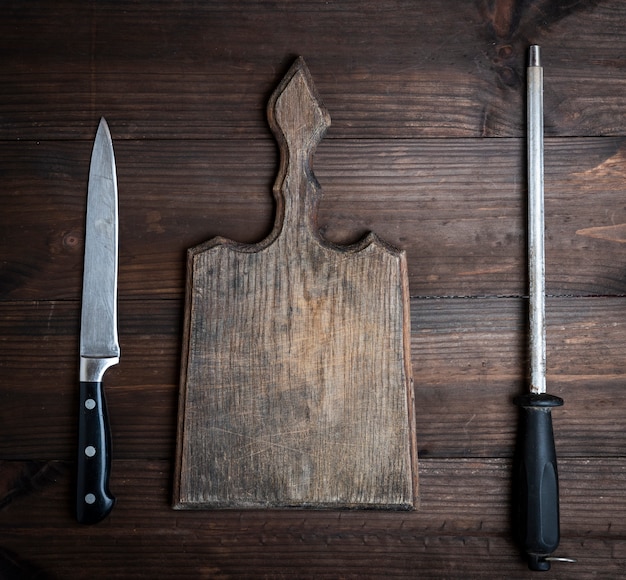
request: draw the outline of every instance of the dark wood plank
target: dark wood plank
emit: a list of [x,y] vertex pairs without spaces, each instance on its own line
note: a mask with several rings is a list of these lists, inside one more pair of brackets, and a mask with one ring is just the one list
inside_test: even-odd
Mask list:
[[[393,245],[407,251],[410,291],[413,296],[525,295],[525,201],[523,140],[491,140],[323,141],[314,159],[314,170],[323,190],[318,219],[323,237],[342,245],[353,242],[371,230]],[[275,142],[162,141],[153,143],[116,141],[113,127],[120,195],[120,292],[123,297],[182,297],[186,249],[219,235],[245,243],[259,242],[270,232],[274,213],[271,189],[278,167]],[[0,143],[0,164],[3,168],[3,211],[0,215],[1,298],[74,300],[80,297],[86,189],[90,149],[89,143]],[[618,201],[623,192],[626,155],[622,139],[549,139],[546,144],[547,289],[550,295],[620,295],[626,293],[622,264],[626,264],[626,207]]]
[[[71,506],[73,464],[66,462],[0,462],[2,478],[15,492],[3,506],[3,527],[18,528],[32,527],[77,529],[128,528],[131,521],[143,518],[150,521],[149,528],[174,531],[177,522],[183,522],[188,530],[204,529],[216,534],[237,532],[255,534],[271,529],[280,533],[287,533],[296,527],[312,530],[335,525],[350,531],[367,529],[393,533],[411,533],[447,536],[488,534],[505,535],[508,529],[508,509],[511,466],[509,459],[420,459],[423,481],[419,508],[414,512],[351,510],[259,510],[200,512],[178,512],[170,508],[171,466],[170,461],[120,460],[114,461],[112,485],[120,498],[117,508],[99,528],[84,528],[74,523]],[[562,523],[564,536],[600,539],[624,536],[626,502],[621,494],[626,476],[625,458],[564,458],[559,461],[560,470]],[[35,485],[31,473],[38,474]]]
[[[490,456],[510,453],[517,421],[516,409],[511,402],[514,396],[528,388],[526,352],[526,301],[495,299],[414,300],[412,304],[413,360],[417,402],[418,446],[422,456],[456,454]],[[624,443],[621,439],[620,416],[626,402],[623,397],[624,358],[621,353],[623,298],[561,298],[547,299],[548,391],[565,399],[565,406],[553,414],[558,455],[610,456],[623,454]]]
[[[545,68],[549,391],[564,397],[566,406],[553,413],[561,479],[561,554],[579,558],[575,566],[555,565],[545,578],[621,578],[626,568],[623,417],[625,257],[624,140],[626,133],[625,4],[619,0],[493,0],[428,2],[355,0],[332,4],[321,0],[182,3],[103,0],[89,3],[5,1],[0,24],[0,176],[2,180],[0,223],[0,575],[47,578],[310,577],[533,578],[510,540],[508,510],[511,456],[517,417],[511,398],[525,389],[525,295],[524,59],[530,42],[541,44]],[[180,356],[185,250],[218,234],[249,244],[265,237],[273,224],[271,189],[277,171],[277,151],[264,117],[267,97],[296,55],[305,56],[334,122],[313,163],[324,193],[318,220],[325,238],[344,245],[372,230],[407,252],[412,299],[412,360],[416,384],[422,506],[414,513],[279,511],[180,513],[170,509]],[[106,376],[114,435],[113,483],[119,502],[111,517],[95,527],[79,527],[72,518],[76,401],[76,359],[85,197],[91,143],[101,114],[110,122],[117,154],[122,220],[120,303],[122,363]]]
[[264,117],[266,98],[296,55],[306,57],[336,124],[328,137],[451,137],[520,136],[523,130],[522,96],[526,48],[532,42],[542,43],[546,68],[546,129],[550,135],[623,135],[626,128],[626,97],[623,52],[626,41],[623,32],[626,9],[621,1],[584,0],[575,3],[535,0],[526,3],[452,0],[436,3],[352,1],[335,4],[314,0],[305,3],[282,2],[192,3],[101,2],[79,6],[67,1],[53,5],[42,0],[30,3],[12,2],[5,6],[0,47],[6,79],[0,90],[0,137],[7,139],[91,138],[91,128],[103,114],[118,127],[118,137],[146,138],[230,138],[234,135],[256,138],[268,135]]
[[[421,457],[510,457],[518,418],[512,398],[527,388],[525,353],[525,302],[520,299],[493,298],[489,299],[413,299],[412,304],[412,358],[416,397],[417,444]],[[74,302],[4,303],[0,307],[0,381],[2,387],[0,458],[72,459],[75,445],[78,304]],[[548,300],[548,391],[565,398],[565,406],[553,413],[559,456],[622,457],[626,443],[624,431],[619,428],[626,403],[623,381],[626,370],[621,346],[626,342],[622,298],[556,298]],[[120,338],[123,361],[106,375],[115,457],[163,459],[173,457],[180,363],[182,304],[178,301],[121,300],[120,309]]]
[[[394,577],[461,578],[480,576],[487,569],[512,578],[531,578],[508,535],[508,508],[511,462],[491,459],[430,460],[421,460],[422,493],[420,509],[414,512],[271,510],[200,512],[177,512],[168,507],[171,462],[114,461],[112,485],[118,494],[118,504],[110,518],[95,528],[74,524],[71,511],[71,465],[51,465],[57,477],[15,499],[3,509],[0,544],[54,578],[105,578],[216,577],[263,577],[272,576],[376,578],[383,574]],[[611,577],[626,564],[624,540],[626,503],[622,491],[626,478],[626,464],[623,458],[594,460],[572,458],[561,461],[562,544],[559,553],[579,558],[578,565],[555,567],[546,577],[586,578],[600,567]],[[0,463],[0,474],[17,466]],[[67,558],[68,545],[72,546],[73,558]]]
[[[25,449],[35,443],[31,457],[72,459],[76,445],[78,360],[79,302],[33,303],[4,304],[0,337],[3,348],[0,376],[2,403],[0,407],[1,421],[14,426],[7,429],[2,439],[2,458],[22,457]],[[182,304],[174,301],[122,301],[119,307],[121,348],[123,362],[106,373],[105,382],[111,417],[115,456],[170,458],[174,450],[181,338]]]

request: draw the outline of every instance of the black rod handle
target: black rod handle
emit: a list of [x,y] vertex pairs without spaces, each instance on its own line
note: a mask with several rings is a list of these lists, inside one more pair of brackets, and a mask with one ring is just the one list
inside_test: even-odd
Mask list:
[[528,559],[528,565],[531,570],[546,571],[550,569],[550,561],[546,559],[557,549],[560,540],[559,517],[559,498],[557,465],[551,414],[551,408],[564,405],[562,399],[553,395],[532,393],[516,397],[515,402],[520,408],[520,419],[514,481],[514,513],[516,530],[519,542]]
[[76,505],[76,517],[79,523],[92,524],[99,522],[110,513],[115,503],[115,499],[109,491],[109,479],[111,460],[111,438],[107,411],[102,382],[80,382],[80,402],[78,434]]

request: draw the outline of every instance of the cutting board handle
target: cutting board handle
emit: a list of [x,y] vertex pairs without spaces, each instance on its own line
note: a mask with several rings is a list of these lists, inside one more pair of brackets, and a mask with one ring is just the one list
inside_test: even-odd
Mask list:
[[317,215],[317,205],[321,192],[320,187],[311,170],[311,159],[315,150],[331,123],[330,116],[320,99],[307,66],[303,58],[299,56],[270,98],[267,111],[270,126],[278,142],[280,151],[280,165],[273,191],[276,202],[276,212],[275,235],[287,235],[302,239],[319,237],[316,221]]

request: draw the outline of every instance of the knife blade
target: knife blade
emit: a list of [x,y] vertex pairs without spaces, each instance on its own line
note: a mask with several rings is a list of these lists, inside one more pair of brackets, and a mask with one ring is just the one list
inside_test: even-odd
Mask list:
[[111,459],[111,437],[103,385],[103,377],[107,369],[119,362],[120,357],[117,324],[118,228],[118,195],[115,162],[111,136],[106,120],[101,118],[94,142],[90,166],[87,201],[80,341],[80,355],[79,386],[80,400],[78,430],[76,517],[79,523],[96,524],[109,514],[116,500],[109,490],[109,478]]

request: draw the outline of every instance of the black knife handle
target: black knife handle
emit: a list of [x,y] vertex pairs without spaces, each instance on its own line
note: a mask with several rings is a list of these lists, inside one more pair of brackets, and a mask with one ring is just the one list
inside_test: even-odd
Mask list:
[[109,491],[109,479],[111,460],[111,438],[107,412],[102,383],[98,382],[80,382],[80,403],[78,433],[76,516],[79,523],[92,524],[99,522],[110,513],[115,503],[115,499]]
[[558,474],[551,415],[551,408],[564,405],[561,398],[546,394],[525,394],[515,399],[515,403],[520,407],[520,416],[518,446],[515,471],[514,492],[514,514],[519,543],[528,558],[528,565],[531,570],[545,571],[550,569],[550,561],[546,559],[557,549],[560,540]]

